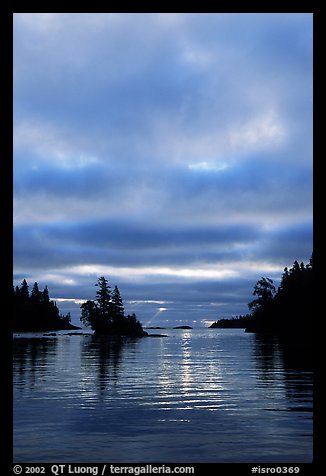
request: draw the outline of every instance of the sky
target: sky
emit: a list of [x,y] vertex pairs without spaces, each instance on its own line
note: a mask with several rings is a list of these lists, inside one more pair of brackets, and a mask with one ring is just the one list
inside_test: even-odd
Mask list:
[[313,15],[307,13],[14,13],[14,283],[19,285],[25,277],[31,289],[36,280],[41,288],[47,285],[61,312],[71,312],[73,323],[79,324],[81,302],[95,298],[97,277],[106,276],[112,288],[117,285],[123,298],[126,312],[135,312],[144,326],[207,325],[217,320],[247,313],[254,285],[262,277],[271,277],[277,287],[285,266],[291,267],[295,259],[307,263],[312,253],[313,152],[312,141],[312,57]]

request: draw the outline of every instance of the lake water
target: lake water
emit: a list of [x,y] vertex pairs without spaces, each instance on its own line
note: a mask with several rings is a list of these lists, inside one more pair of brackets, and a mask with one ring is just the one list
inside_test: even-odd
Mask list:
[[312,374],[310,366],[283,351],[277,339],[263,339],[254,334],[245,333],[242,329],[153,330],[168,336],[119,341],[90,335],[69,335],[63,332],[54,337],[45,337],[40,334],[21,335],[14,337],[14,462],[129,463],[223,463],[267,462],[288,463],[312,462]]

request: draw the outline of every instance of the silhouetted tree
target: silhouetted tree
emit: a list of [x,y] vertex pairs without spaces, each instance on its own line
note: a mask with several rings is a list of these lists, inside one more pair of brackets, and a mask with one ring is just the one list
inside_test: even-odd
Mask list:
[[304,262],[299,263],[295,261],[292,268],[283,272],[281,283],[275,298],[275,304],[277,312],[277,323],[279,328],[284,328],[288,334],[292,329],[303,328],[307,334],[312,332],[311,320],[312,306],[312,275],[313,271],[312,264],[312,259],[305,267]]
[[26,279],[24,279],[21,284],[20,292],[20,296],[23,300],[27,301],[29,297],[29,287],[27,283]]
[[68,315],[63,316],[63,314],[60,318],[63,324],[69,327],[71,324],[71,315],[69,311],[67,314]]
[[107,317],[110,313],[111,309],[111,299],[110,286],[108,285],[108,281],[105,277],[101,276],[98,280],[97,284],[94,285],[99,287],[99,289],[96,293],[97,298],[96,299],[97,304],[100,314]]
[[94,301],[90,300],[87,300],[86,302],[81,305],[82,313],[80,320],[86,327],[90,326],[93,330],[99,328],[101,323],[101,319],[100,318],[101,316],[98,305]]
[[72,329],[77,327],[71,325],[71,317],[69,312],[66,316],[61,315],[56,303],[50,300],[47,285],[42,293],[39,290],[38,283],[35,282],[31,293],[29,296],[28,285],[26,279],[24,279],[20,288],[16,286],[13,296],[13,331],[38,331],[49,330]]
[[49,294],[47,285],[46,285],[43,291],[41,299],[43,302],[48,303],[50,299],[49,298]]
[[224,318],[220,319],[209,326],[209,328],[246,328],[250,323],[252,318],[253,317],[249,314],[245,315],[242,315],[231,318]]
[[97,284],[99,288],[96,294],[96,301],[89,300],[81,305],[81,321],[84,325],[89,326],[98,334],[134,336],[143,336],[148,334],[143,329],[140,322],[137,319],[135,315],[125,317],[124,314],[123,302],[117,286],[116,285],[111,297],[110,287],[108,281],[105,277],[99,277]]
[[307,342],[311,341],[312,333],[312,280],[313,264],[311,258],[307,266],[295,260],[291,269],[285,268],[281,280],[280,285],[276,292],[272,281],[268,278],[263,278],[256,283],[253,294],[259,296],[247,305],[252,312],[252,319],[247,327],[247,331],[271,333],[290,338],[294,341],[302,339]]
[[254,312],[258,312],[262,309],[270,305],[276,292],[276,289],[274,285],[272,280],[269,278],[262,277],[256,284],[254,288],[253,295],[258,297],[252,301],[248,305],[249,309]]
[[124,317],[124,310],[123,301],[121,295],[117,286],[115,286],[115,287],[112,294],[112,305],[113,321],[117,322],[121,321]]
[[35,282],[33,287],[31,295],[31,299],[35,302],[40,302],[41,300],[42,293],[39,290],[38,284],[39,283]]

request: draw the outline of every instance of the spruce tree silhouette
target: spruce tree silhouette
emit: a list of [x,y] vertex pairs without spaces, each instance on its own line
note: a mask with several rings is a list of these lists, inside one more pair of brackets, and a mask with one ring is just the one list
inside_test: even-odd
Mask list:
[[74,329],[78,328],[72,325],[70,313],[66,315],[61,315],[56,303],[50,300],[48,288],[46,285],[42,293],[40,290],[37,282],[34,283],[31,294],[29,292],[29,287],[25,278],[21,283],[21,287],[16,286],[13,290],[13,332],[40,331]]
[[98,280],[96,284],[99,288],[96,294],[96,299],[87,301],[81,305],[81,321],[84,325],[89,326],[94,330],[95,334],[99,334],[138,337],[149,335],[143,329],[135,314],[125,316],[122,298],[117,285],[111,295],[111,289],[106,278],[102,276]]

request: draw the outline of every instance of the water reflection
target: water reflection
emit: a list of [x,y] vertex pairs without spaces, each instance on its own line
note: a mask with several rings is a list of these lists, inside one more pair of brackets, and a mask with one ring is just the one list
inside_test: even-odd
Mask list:
[[302,354],[296,358],[276,339],[227,329],[213,331],[169,332],[169,339],[120,339],[88,335],[72,336],[63,335],[52,338],[16,339],[14,343],[14,398],[14,437],[15,461],[64,462],[108,461],[136,463],[140,461],[217,462],[248,462],[254,459],[259,462],[306,462],[311,460],[312,448],[311,390],[312,374]]
[[313,377],[312,354],[310,347],[297,348],[293,346],[289,346],[287,342],[278,337],[256,334],[254,340],[253,351],[257,369],[257,376],[261,382],[265,382],[269,388],[272,395],[276,390],[283,391],[288,403],[287,410],[292,411],[305,411],[312,412],[312,395]]
[[312,372],[313,368],[313,354],[311,346],[303,346],[298,348],[289,346],[287,341],[280,338],[279,343],[285,368],[303,372]]
[[298,348],[293,346],[289,346],[287,341],[276,336],[259,334],[254,334],[254,344],[253,349],[258,368],[264,373],[271,369],[276,369],[282,367],[286,370],[305,372],[303,371],[312,372],[313,368],[312,359],[312,349],[309,347]]
[[275,336],[259,334],[255,334],[253,344],[253,353],[255,362],[261,379],[266,381],[270,380],[271,375],[275,375],[282,367],[282,355],[280,346],[278,338]]
[[182,353],[181,362],[182,368],[181,372],[182,386],[183,392],[186,396],[190,393],[192,386],[191,363],[191,336],[187,332],[183,337],[181,347]]
[[82,369],[83,373],[94,372],[94,369],[97,373],[97,384],[100,394],[104,392],[110,383],[116,384],[119,377],[119,369],[120,369],[123,357],[123,349],[125,348],[132,349],[135,345],[135,340],[126,338],[106,336],[92,336],[82,344],[81,355]]
[[48,372],[48,368],[53,362],[55,358],[57,345],[57,339],[33,337],[34,338],[15,338],[13,341],[13,367],[14,375],[17,380],[18,388],[23,389],[28,383],[30,390],[34,387],[38,378],[42,379]]

